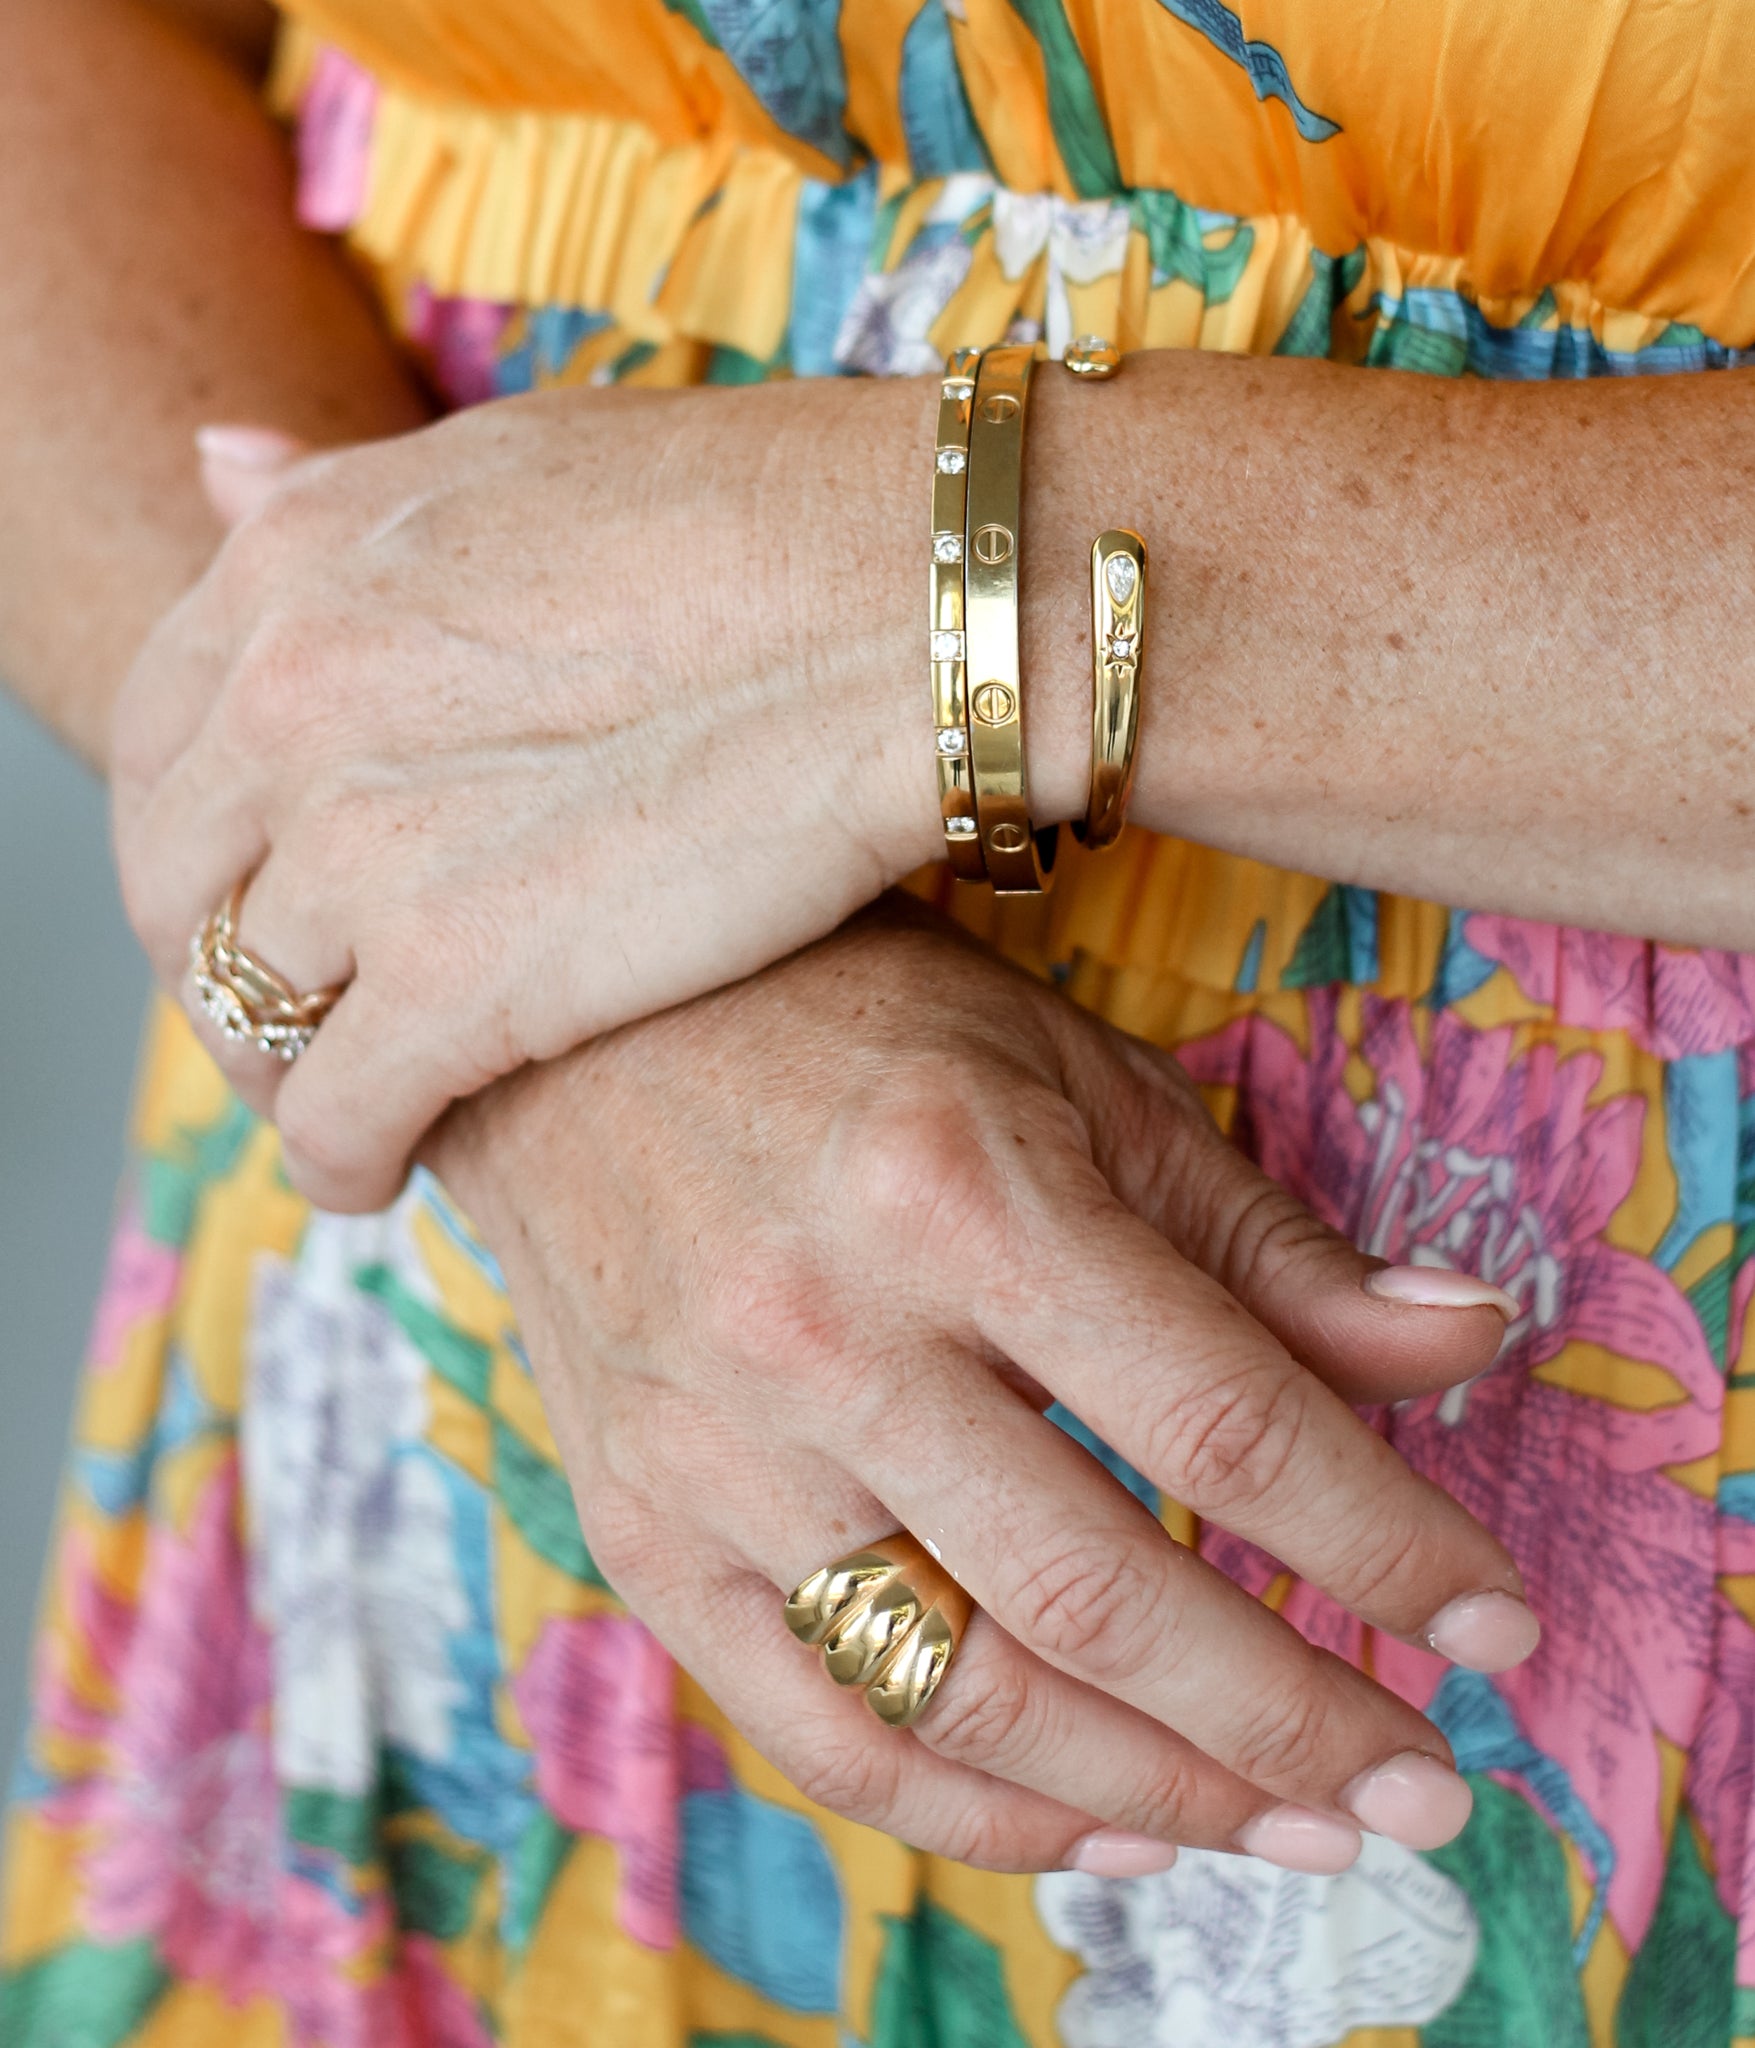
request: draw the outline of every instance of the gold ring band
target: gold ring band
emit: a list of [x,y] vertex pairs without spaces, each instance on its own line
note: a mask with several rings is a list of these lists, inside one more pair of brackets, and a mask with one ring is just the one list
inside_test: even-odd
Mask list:
[[195,989],[204,1012],[229,1042],[251,1042],[261,1051],[288,1063],[306,1049],[344,990],[342,984],[303,994],[239,943],[236,930],[248,881],[240,881],[202,926],[191,943],[190,962]]
[[821,1651],[826,1670],[839,1686],[862,1689],[870,1709],[891,1726],[905,1729],[918,1719],[947,1674],[973,1609],[969,1596],[914,1538],[900,1532],[811,1572],[786,1598],[786,1624],[800,1641]]

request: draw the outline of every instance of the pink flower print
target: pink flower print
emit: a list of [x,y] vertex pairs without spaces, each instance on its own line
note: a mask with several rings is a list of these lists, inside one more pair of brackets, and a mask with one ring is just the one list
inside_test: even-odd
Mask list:
[[[1498,1682],[1530,1740],[1560,1763],[1615,1847],[1609,1907],[1630,1944],[1642,1937],[1662,1879],[1658,1734],[1685,1747],[1704,1712],[1714,1593],[1713,1506],[1665,1475],[1663,1466],[1707,1453],[1718,1442],[1722,1384],[1693,1311],[1664,1272],[1601,1235],[1638,1177],[1644,1101],[1632,1096],[1592,1103],[1601,1059],[1539,1043],[1517,1054],[1511,1031],[1476,1032],[1446,1014],[1433,1018],[1424,1055],[1406,1005],[1367,998],[1360,1051],[1376,1078],[1372,1094],[1356,1103],[1342,1075],[1350,1056],[1331,995],[1311,993],[1308,1057],[1271,1021],[1245,1018],[1183,1052],[1195,1078],[1239,1087],[1238,1135],[1270,1173],[1368,1250],[1392,1260],[1418,1259],[1479,1273],[1509,1290],[1521,1310],[1493,1367],[1464,1389],[1403,1405],[1382,1426],[1409,1463],[1452,1493],[1512,1548],[1546,1633],[1538,1656]],[[1578,1339],[1663,1367],[1677,1383],[1679,1400],[1646,1413],[1625,1409],[1536,1381],[1531,1370]],[[1358,1661],[1364,1651],[1361,1627],[1311,1587],[1296,1587],[1284,1610],[1309,1636]],[[1373,1667],[1424,1705],[1442,1668],[1422,1653],[1374,1640]],[[1258,1591],[1278,1568],[1250,1546],[1210,1530],[1202,1550]]]
[[270,1996],[285,2008],[291,2042],[305,2048],[411,2048],[418,2037],[403,2024],[401,1987],[393,1977],[363,1967],[375,1953],[389,1954],[390,1918],[381,1893],[354,1904],[345,1873],[330,1886],[286,1869],[281,1800],[269,1739],[270,1675],[268,1643],[249,1613],[239,1538],[237,1472],[229,1462],[211,1480],[185,1535],[163,1524],[153,1530],[141,1606],[131,1614],[92,1586],[79,1606],[87,1641],[122,1703],[110,1731],[110,1771],[82,1794],[79,1815],[92,1836],[85,1867],[87,1917],[93,1937],[110,1943],[150,1937],[173,1973],[213,1985],[235,2004]]
[[[66,1741],[83,1744],[101,1743],[110,1731],[112,1714],[76,1689],[69,1670],[69,1652],[76,1647],[81,1661],[100,1677],[109,1691],[116,1692],[137,1610],[128,1600],[108,1590],[99,1576],[89,1538],[75,1526],[65,1537],[58,1577],[63,1626],[40,1634],[33,1690],[33,1716],[36,1726]],[[62,1783],[48,1801],[47,1816],[58,1825],[76,1825],[89,1803],[95,1781],[76,1779]]]
[[622,1858],[621,1921],[629,1935],[653,1948],[667,1949],[677,1942],[678,1817],[681,1761],[675,1710],[675,1666],[648,1631],[633,1618],[605,1614],[549,1621],[512,1690],[535,1747],[537,1791],[556,1817],[569,1828],[605,1836],[618,1843]]
[[[1445,1013],[1432,1020],[1430,1052],[1422,1055],[1406,1005],[1368,998],[1361,1050],[1377,1079],[1374,1094],[1355,1105],[1343,1079],[1350,1049],[1335,1028],[1335,997],[1317,990],[1307,998],[1312,1050],[1307,1062],[1284,1031],[1260,1018],[1243,1018],[1179,1055],[1196,1080],[1229,1082],[1241,1089],[1238,1137],[1271,1175],[1373,1255],[1466,1270],[1503,1287],[1520,1304],[1495,1370],[1515,1355],[1526,1368],[1553,1358],[1572,1340],[1593,1342],[1668,1370],[1684,1398],[1649,1415],[1606,1409],[1584,1426],[1602,1431],[1607,1457],[1624,1435],[1633,1465],[1684,1461],[1708,1453],[1717,1443],[1723,1385],[1697,1318],[1670,1278],[1649,1261],[1606,1243],[1600,1235],[1638,1177],[1645,1104],[1632,1095],[1587,1108],[1603,1067],[1593,1051],[1561,1059],[1552,1044],[1537,1044],[1514,1060],[1511,1030],[1476,1032]],[[1471,1390],[1455,1389],[1441,1398],[1444,1421],[1461,1421]]]
[[299,109],[297,145],[298,166],[297,217],[304,226],[322,232],[341,232],[353,226],[364,211],[369,177],[371,141],[376,118],[378,86],[369,73],[336,50],[324,48],[316,60]]
[[1665,1059],[1719,1051],[1755,1039],[1755,955],[1664,947],[1635,939],[1476,913],[1467,918],[1463,934],[1473,950],[1507,968],[1526,997],[1551,1008],[1559,1022],[1586,1028],[1625,1030],[1639,1045]]
[[177,1249],[156,1242],[145,1233],[137,1210],[131,1206],[123,1211],[113,1238],[89,1345],[89,1359],[95,1371],[111,1371],[122,1362],[126,1341],[133,1328],[147,1318],[167,1314],[176,1298],[183,1262]]
[[270,1916],[278,1846],[278,1804],[264,1726],[269,1689],[268,1647],[248,1615],[236,1523],[236,1468],[228,1463],[211,1481],[186,1537],[163,1525],[153,1531],[143,1599],[125,1643],[110,1645],[121,1708],[111,1736],[112,1767],[93,1804],[94,1844],[87,1870],[91,1927],[100,1940],[122,1941],[150,1933],[174,1966],[245,1997],[260,1986],[261,1929]]
[[474,298],[438,296],[419,281],[409,291],[404,315],[410,339],[429,356],[435,381],[454,407],[467,407],[497,396],[500,345],[513,311],[507,304]]

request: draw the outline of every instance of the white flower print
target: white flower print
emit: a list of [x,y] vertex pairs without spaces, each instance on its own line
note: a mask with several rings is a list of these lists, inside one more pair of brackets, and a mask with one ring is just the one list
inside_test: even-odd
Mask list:
[[1062,2000],[1056,2019],[1064,2048],[1328,2048],[1356,2027],[1421,2025],[1443,2011],[1458,1994],[1472,1969],[1479,1935],[1463,1890],[1416,1854],[1381,1837],[1367,1836],[1359,1862],[1338,1877],[1295,1874],[1243,1857],[1190,1849],[1163,1875],[1122,1882],[1056,1872],[1036,1881],[1036,1907],[1050,1936],[1082,1957],[1087,1969]]
[[426,1361],[381,1302],[356,1284],[359,1268],[381,1262],[430,1294],[407,1234],[408,1197],[395,1211],[375,1218],[312,1217],[295,1260],[264,1258],[257,1269],[249,1386],[241,1432],[251,1554],[252,1600],[274,1644],[274,1756],[286,1783],[358,1795],[370,1789],[380,1745],[390,1741],[435,1761],[447,1753],[460,1684],[451,1661],[450,1640],[470,1622],[469,1604],[456,1567],[450,1495],[423,1437],[429,1411]]

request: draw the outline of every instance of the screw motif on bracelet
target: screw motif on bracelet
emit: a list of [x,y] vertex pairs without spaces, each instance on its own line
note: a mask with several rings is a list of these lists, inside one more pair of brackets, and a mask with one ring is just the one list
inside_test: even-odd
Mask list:
[[1009,345],[984,351],[977,367],[970,434],[966,518],[964,633],[968,687],[968,732],[976,814],[989,877],[998,893],[1039,893],[1049,886],[1058,838],[1053,827],[1037,835],[1032,827],[1025,765],[1018,604],[1023,437],[1034,352],[1030,347]]
[[964,349],[951,354],[940,386],[932,498],[929,625],[937,778],[946,856],[957,878],[978,882],[988,876],[978,833],[968,731],[964,574],[964,541],[970,420],[979,351]]

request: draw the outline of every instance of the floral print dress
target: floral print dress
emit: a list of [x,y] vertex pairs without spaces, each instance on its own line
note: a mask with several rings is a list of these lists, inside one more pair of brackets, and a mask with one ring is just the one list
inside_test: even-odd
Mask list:
[[[939,1861],[810,1806],[752,1751],[622,1607],[591,1561],[494,1262],[430,1178],[376,1219],[314,1216],[285,1186],[275,1149],[173,1017],[158,1019],[141,1082],[134,1169],[90,1356],[8,1833],[0,1992],[4,2048],[1390,2048],[1722,2048],[1755,2036],[1755,1372],[1744,1342],[1755,1284],[1755,962],[1418,904],[1131,833],[1111,856],[1072,864],[1044,906],[956,901],[957,914],[1088,1006],[1179,1054],[1238,1144],[1371,1252],[1482,1273],[1519,1304],[1498,1360],[1472,1383],[1377,1418],[1403,1455],[1505,1536],[1547,1633],[1525,1668],[1488,1679],[1369,1632],[1260,1552],[1157,1502],[1169,1526],[1318,1640],[1371,1668],[1443,1727],[1477,1796],[1462,1838],[1425,1856],[1372,1837],[1354,1870],[1325,1880],[1195,1851],[1159,1878],[999,1877]],[[350,238],[394,323],[458,404],[552,382],[667,382],[930,370],[950,345],[1095,329],[1125,344],[1279,351],[1444,374],[1535,377],[1706,370],[1741,363],[1755,338],[1755,16],[1729,0],[1521,8],[1505,0],[934,0],[299,0],[275,86],[299,133],[303,218]]]

